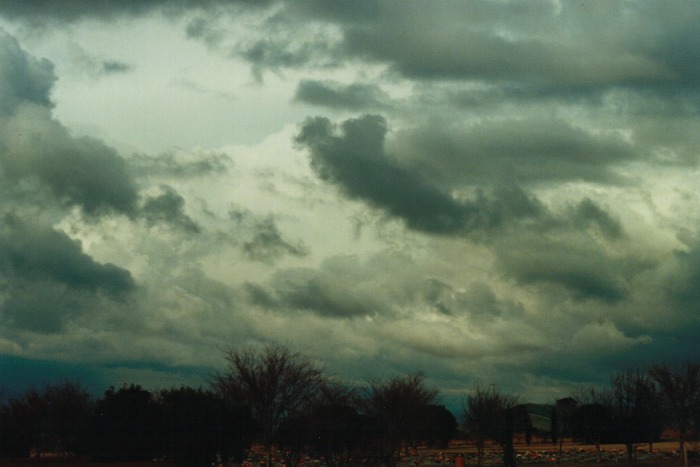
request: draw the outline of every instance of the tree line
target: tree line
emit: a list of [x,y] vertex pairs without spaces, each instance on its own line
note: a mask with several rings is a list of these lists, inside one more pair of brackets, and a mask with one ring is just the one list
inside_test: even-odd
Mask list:
[[272,464],[273,447],[282,454],[287,465],[295,465],[302,454],[310,452],[330,465],[393,464],[401,448],[410,445],[446,446],[457,426],[456,417],[438,402],[438,391],[427,386],[422,374],[391,377],[370,382],[369,388],[362,389],[337,381],[326,374],[318,363],[284,346],[270,345],[262,348],[229,348],[225,350],[226,370],[212,376],[209,389],[185,387],[151,391],[134,384],[108,389],[101,398],[95,398],[78,382],[64,381],[30,389],[20,396],[9,398],[0,405],[0,458],[38,456],[44,453],[56,453],[102,461],[138,461],[161,459],[183,466],[209,466],[216,461],[242,462],[248,449],[255,443],[264,446],[266,462]]
[[635,462],[635,446],[642,443],[653,443],[659,440],[664,429],[668,428],[675,431],[684,465],[688,465],[688,442],[700,435],[700,363],[688,362],[679,365],[654,364],[644,370],[637,369],[612,373],[608,387],[579,389],[575,394],[558,400],[551,406],[548,429],[534,426],[529,411],[530,404],[520,404],[517,396],[501,392],[494,386],[487,388],[476,386],[465,400],[462,416],[463,428],[472,438],[477,449],[477,463],[481,464],[485,442],[490,439],[502,447],[504,466],[515,466],[515,458],[512,444],[514,432],[524,433],[528,445],[534,430],[549,437],[553,445],[559,445],[560,451],[565,437],[595,445],[599,454],[601,444],[625,444],[629,462]]
[[176,465],[199,466],[222,460],[240,463],[253,443],[263,446],[268,466],[277,450],[288,465],[295,465],[305,452],[324,458],[328,465],[394,465],[403,449],[416,446],[445,447],[458,431],[474,443],[480,464],[487,440],[501,445],[505,466],[515,465],[513,433],[523,433],[528,444],[535,432],[561,447],[564,436],[599,445],[612,442],[626,444],[632,461],[635,444],[657,441],[664,427],[675,429],[687,466],[687,444],[700,428],[700,365],[692,362],[677,366],[653,365],[647,369],[614,373],[609,387],[584,389],[551,405],[548,429],[533,423],[528,404],[521,404],[517,396],[500,391],[496,386],[475,386],[465,397],[459,425],[453,414],[439,403],[439,392],[428,385],[421,373],[373,380],[361,388],[329,378],[319,363],[285,346],[270,345],[263,347],[229,347],[224,350],[226,370],[212,375],[208,389],[185,387],[149,391],[135,384],[109,388],[102,397],[95,398],[78,382],[65,381],[27,390],[23,395],[8,399],[0,405],[0,457],[25,457],[48,452],[87,457],[100,461],[128,461],[164,459]]

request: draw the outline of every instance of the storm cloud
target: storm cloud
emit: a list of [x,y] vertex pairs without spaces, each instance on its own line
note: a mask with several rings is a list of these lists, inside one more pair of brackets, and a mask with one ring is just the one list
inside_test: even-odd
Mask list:
[[[53,23],[70,22],[87,19],[109,20],[123,16],[140,16],[156,11],[160,11],[170,14],[177,14],[192,9],[205,9],[226,3],[221,0],[179,0],[175,1],[167,0],[128,0],[115,3],[107,0],[92,1],[88,0],[61,0],[57,1],[41,0],[29,4],[20,0],[9,0],[0,6],[0,14],[9,18],[33,22],[39,22],[43,21]],[[238,0],[234,3],[253,6],[265,6],[271,2],[265,1]]]
[[15,183],[25,180],[29,182],[36,181],[50,189],[59,201],[80,206],[88,213],[93,214],[106,209],[133,215],[136,207],[137,195],[135,185],[128,174],[126,165],[121,157],[115,151],[99,141],[91,138],[75,138],[59,123],[52,118],[49,92],[55,80],[52,65],[46,60],[38,61],[20,49],[15,39],[3,32],[0,35],[0,67],[7,76],[0,88],[0,106],[5,110],[0,131],[0,165],[8,182]]
[[393,149],[400,151],[416,169],[431,176],[436,180],[447,181],[453,186],[467,182],[474,183],[493,181],[511,180],[523,183],[575,180],[621,183],[624,178],[615,171],[615,167],[642,158],[633,146],[614,133],[594,135],[582,129],[573,127],[565,121],[519,118],[467,126],[451,124],[422,126],[399,135]]
[[117,296],[133,289],[135,285],[129,272],[112,264],[100,264],[81,251],[80,244],[60,232],[30,225],[12,215],[6,215],[3,220],[2,234],[0,238],[0,262],[4,274],[29,280],[48,280],[64,284],[70,287],[95,291],[100,291]]
[[39,60],[26,54],[20,47],[16,39],[0,28],[0,72],[0,115],[7,116],[12,114],[22,103],[29,102],[44,106],[50,106],[51,104],[49,92],[55,81],[55,77],[53,64],[47,60]]
[[422,179],[418,174],[401,166],[385,152],[385,137],[388,130],[386,119],[377,115],[367,115],[359,118],[343,121],[338,132],[329,120],[321,117],[307,120],[296,138],[296,142],[309,148],[312,167],[321,178],[329,182],[338,184],[349,197],[361,199],[405,221],[410,228],[432,233],[456,233],[491,227],[500,223],[512,213],[516,216],[534,214],[537,210],[536,204],[517,189],[512,190],[510,199],[522,201],[521,209],[511,209],[501,198],[488,199],[482,192],[472,200],[458,200]]
[[299,83],[295,96],[296,100],[314,105],[319,106],[352,110],[381,107],[385,106],[389,99],[381,89],[373,85],[356,83],[344,86],[337,83],[306,80]]

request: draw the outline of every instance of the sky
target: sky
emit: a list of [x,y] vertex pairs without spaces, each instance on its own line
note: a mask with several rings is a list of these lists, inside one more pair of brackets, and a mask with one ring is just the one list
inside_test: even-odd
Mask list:
[[210,375],[225,368],[222,348],[280,343],[323,364],[328,373],[352,384],[421,371],[453,409],[475,384],[495,385],[530,402],[549,403],[582,387],[606,384],[611,372],[698,357],[700,351],[700,202],[697,190],[700,172],[700,3],[689,1],[369,1],[7,0],[0,3],[0,381],[7,393],[57,378],[78,379],[96,391],[131,382],[150,388],[206,384]]

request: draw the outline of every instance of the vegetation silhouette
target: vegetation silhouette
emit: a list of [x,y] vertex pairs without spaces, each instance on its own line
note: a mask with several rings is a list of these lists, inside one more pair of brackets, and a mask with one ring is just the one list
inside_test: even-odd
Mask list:
[[465,396],[460,426],[452,413],[440,404],[440,391],[428,385],[422,373],[389,376],[371,381],[363,388],[330,378],[318,363],[284,346],[270,346],[225,349],[226,371],[212,376],[210,389],[185,387],[150,391],[136,384],[110,387],[97,399],[79,382],[61,381],[26,390],[22,395],[4,399],[0,404],[0,458],[25,458],[47,454],[114,462],[128,462],[161,459],[177,466],[206,466],[222,462],[244,462],[255,443],[265,446],[264,462],[271,465],[275,449],[279,460],[294,466],[306,455],[322,458],[328,466],[371,465],[395,466],[405,451],[421,446],[443,448],[458,435],[476,445],[476,463],[483,464],[485,444],[490,441],[500,446],[505,466],[516,465],[513,437],[522,433],[529,444],[533,436],[561,443],[566,438],[594,444],[599,454],[603,443],[624,443],[629,463],[636,463],[635,446],[658,441],[664,428],[676,431],[684,466],[689,462],[688,444],[700,435],[700,365],[694,361],[676,365],[652,364],[645,370],[635,369],[611,374],[609,388],[587,388],[550,404],[519,404],[517,395],[501,392],[495,385],[475,387]]

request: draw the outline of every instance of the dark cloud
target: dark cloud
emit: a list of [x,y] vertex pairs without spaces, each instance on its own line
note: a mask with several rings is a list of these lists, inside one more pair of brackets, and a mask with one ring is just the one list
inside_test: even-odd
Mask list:
[[376,85],[358,83],[347,85],[326,81],[302,80],[298,86],[295,95],[295,100],[309,104],[325,107],[341,109],[356,110],[371,108],[386,107],[388,100],[388,96]]
[[116,152],[99,141],[89,138],[73,138],[66,129],[51,117],[49,93],[55,79],[50,62],[36,60],[21,50],[15,39],[0,32],[0,77],[8,79],[0,80],[0,118],[0,167],[8,179],[14,183],[33,180],[46,187],[61,201],[69,205],[80,205],[89,215],[109,210],[132,214],[136,205],[137,193],[123,160]]
[[87,313],[89,305],[95,305],[95,301],[87,294],[81,291],[70,290],[63,284],[47,281],[32,282],[34,281],[14,280],[12,286],[5,290],[7,297],[0,307],[0,320],[6,329],[31,331],[40,334],[52,334],[64,331],[67,323]]
[[539,236],[531,238],[523,231],[524,239],[513,240],[513,248],[502,244],[496,251],[501,270],[522,284],[556,285],[565,289],[577,300],[596,299],[610,303],[616,303],[628,297],[629,292],[625,275],[627,266],[624,262],[608,257],[602,250],[570,241],[563,241]]
[[459,289],[437,278],[428,278],[419,289],[421,293],[420,301],[426,304],[440,313],[451,316],[463,316],[468,315],[472,320],[477,321],[481,319],[490,320],[497,318],[512,318],[522,314],[522,306],[507,300],[498,297],[491,287],[487,284],[482,282],[475,282],[470,284],[465,288]]
[[491,80],[510,82],[530,82],[578,87],[588,87],[592,85],[617,85],[640,82],[656,82],[664,79],[666,72],[662,66],[649,63],[642,57],[630,57],[631,62],[624,65],[616,63],[613,56],[601,56],[581,44],[565,46],[555,40],[550,41],[541,37],[514,41],[497,35],[495,31],[473,28],[445,28],[436,34],[437,24],[417,29],[415,20],[372,30],[364,28],[351,29],[346,32],[345,47],[351,54],[390,63],[404,75],[415,78]]
[[135,177],[142,176],[160,176],[184,178],[200,177],[217,174],[225,173],[232,162],[228,155],[223,153],[203,151],[184,156],[173,153],[165,153],[155,156],[151,156],[142,154],[129,160],[129,164]]
[[426,281],[424,287],[423,293],[425,302],[431,305],[436,310],[443,314],[450,315],[454,314],[455,312],[453,304],[455,292],[449,284],[434,278]]
[[64,127],[52,119],[47,109],[34,106],[23,106],[8,120],[0,131],[0,164],[8,177],[17,182],[21,180],[36,181],[49,188],[58,200],[68,205],[80,205],[87,214],[99,214],[110,210],[133,215],[138,197],[135,185],[128,172],[126,164],[116,151],[97,140],[90,138],[73,138]]
[[[632,35],[630,42],[640,39],[630,47],[636,47],[652,59],[665,65],[667,69],[671,70],[671,78],[665,84],[664,89],[668,92],[673,92],[678,89],[696,87],[700,82],[700,52],[697,46],[700,42],[700,33],[696,26],[697,20],[700,16],[700,5],[693,2],[688,3],[680,0],[676,0],[663,6],[654,2],[642,2],[632,5],[633,16],[645,26],[634,32],[643,37]],[[654,31],[654,34],[644,34],[644,28]]]
[[312,167],[321,179],[337,184],[349,197],[363,200],[406,222],[409,227],[429,233],[459,233],[481,228],[490,228],[499,225],[511,215],[516,217],[534,215],[540,210],[538,204],[518,188],[512,187],[497,190],[492,200],[484,192],[479,192],[474,200],[460,201],[424,181],[418,174],[403,167],[386,153],[384,146],[388,125],[383,117],[376,115],[367,115],[360,118],[347,120],[340,125],[339,134],[329,120],[321,117],[306,120],[295,140],[310,150]]
[[214,7],[234,4],[255,7],[264,7],[274,2],[267,0],[127,0],[116,2],[108,0],[34,0],[30,2],[19,0],[8,0],[0,3],[0,15],[10,19],[22,20],[35,24],[49,23],[53,25],[85,19],[112,20],[121,16],[137,16],[144,15],[154,12],[162,12],[169,15],[182,13],[188,10],[203,10]]
[[273,217],[261,218],[246,210],[234,209],[229,214],[231,219],[244,236],[241,245],[242,252],[250,260],[267,263],[273,263],[282,257],[288,255],[299,257],[307,256],[308,252],[304,245],[299,242],[295,243],[287,240],[279,229]]
[[5,214],[0,231],[0,320],[5,330],[22,331],[44,334],[56,334],[64,331],[69,323],[86,319],[93,320],[114,304],[122,304],[137,287],[129,271],[109,263],[99,263],[83,252],[80,243],[71,239],[64,233],[38,223],[25,221],[14,214]]
[[611,239],[620,239],[623,235],[623,228],[620,222],[612,217],[610,214],[588,198],[584,198],[574,209],[573,218],[575,225],[581,228],[587,228],[594,223],[602,234]]
[[493,288],[486,283],[482,282],[475,282],[470,284],[463,293],[460,301],[464,303],[464,307],[468,310],[470,315],[474,317],[490,320],[497,318],[511,319],[515,317],[522,317],[524,309],[522,305],[511,300],[500,297],[494,292]]
[[254,76],[261,81],[263,72],[267,70],[276,71],[287,68],[294,69],[309,65],[328,67],[335,65],[334,53],[330,44],[323,38],[316,38],[300,42],[295,41],[284,38],[267,38],[254,41],[249,44],[243,44],[234,51],[234,55],[240,56],[251,63]]
[[192,19],[187,23],[186,31],[187,37],[203,41],[206,44],[211,47],[219,45],[224,38],[224,32],[214,27],[211,19],[206,14]]
[[110,61],[102,61],[102,71],[106,74],[115,74],[124,73],[130,71],[131,67],[127,64],[122,62],[109,60]]
[[695,247],[687,251],[680,251],[675,254],[672,270],[665,279],[664,288],[670,303],[676,311],[680,311],[684,316],[691,317],[690,320],[694,322],[694,327],[700,327],[697,317],[700,312],[700,248]]
[[[529,83],[541,86],[557,86],[563,91],[573,88],[598,88],[606,86],[627,86],[676,84],[693,77],[691,46],[697,34],[690,25],[700,14],[697,6],[677,1],[672,8],[647,2],[634,4],[593,2],[581,4],[566,2],[557,7],[550,2],[531,2],[520,4],[479,1],[475,2],[443,2],[438,6],[417,2],[400,9],[387,7],[393,2],[384,2],[385,8],[376,8],[374,17],[363,23],[336,21],[345,26],[343,44],[348,54],[390,64],[404,75],[419,78],[455,79]],[[663,24],[669,37],[644,33],[650,29],[657,29]],[[663,56],[657,50],[670,51],[675,43],[675,53]],[[681,28],[671,26],[680,22]]]
[[272,219],[268,219],[259,224],[252,239],[248,240],[243,243],[243,250],[247,257],[253,260],[267,262],[275,259],[284,254],[289,254],[295,256],[305,256],[308,252],[300,245],[294,245],[284,240],[283,236]]
[[364,200],[404,220],[413,228],[431,232],[456,232],[463,228],[469,211],[464,205],[421,181],[418,176],[402,168],[384,153],[384,142],[387,129],[386,121],[380,116],[372,115],[342,122],[339,135],[335,135],[335,129],[329,120],[321,117],[307,120],[296,138],[296,142],[310,148],[312,167],[322,179],[339,185],[348,196]]
[[[389,313],[390,309],[381,296],[373,293],[367,287],[375,273],[365,269],[355,261],[345,258],[336,258],[326,262],[319,269],[303,268],[282,269],[277,271],[266,285],[250,283],[245,285],[251,301],[256,305],[283,312],[310,312],[320,316],[332,318],[353,318],[379,315]],[[359,270],[364,270],[367,275],[358,276]]]
[[20,104],[29,102],[47,107],[51,107],[50,91],[56,79],[53,64],[45,59],[39,60],[25,53],[20,47],[17,41],[0,28],[0,116],[7,116],[12,114]]
[[322,0],[310,0],[302,2],[294,2],[285,5],[291,16],[300,18],[327,21],[344,24],[366,24],[376,19],[386,8],[383,1],[377,0],[369,0],[362,2],[329,2]]
[[12,214],[4,215],[3,225],[0,229],[0,270],[6,278],[18,278],[29,281],[51,281],[72,288],[104,293],[117,297],[134,289],[135,283],[128,271],[112,264],[100,264],[82,251],[80,244],[63,233],[46,227],[29,224]]
[[[612,88],[649,89],[662,93],[681,88],[688,92],[698,81],[696,20],[700,15],[700,8],[693,3],[677,1],[662,5],[655,2],[565,2],[558,4],[543,0],[521,3],[480,0],[468,2],[448,1],[433,4],[384,0],[341,6],[336,2],[294,2],[282,4],[261,28],[264,32],[259,39],[237,45],[233,53],[250,61],[257,76],[266,69],[298,68],[302,66],[329,66],[360,61],[386,65],[404,77],[421,80],[481,82],[496,84],[509,95],[599,95]],[[191,26],[190,35],[218,44],[225,33],[206,26],[206,20]]]
[[510,180],[525,183],[549,181],[583,180],[597,182],[622,182],[622,177],[613,170],[618,165],[640,158],[634,147],[615,134],[594,135],[560,120],[547,120],[523,118],[484,123],[463,127],[447,122],[441,124],[430,124],[401,132],[394,141],[391,149],[401,153],[408,164],[435,180],[452,186],[473,183]]
[[172,188],[166,185],[160,187],[161,193],[153,196],[149,196],[144,199],[141,208],[141,214],[152,223],[158,223],[165,222],[179,227],[191,233],[198,233],[200,230],[199,226],[188,216],[184,213],[185,200]]

